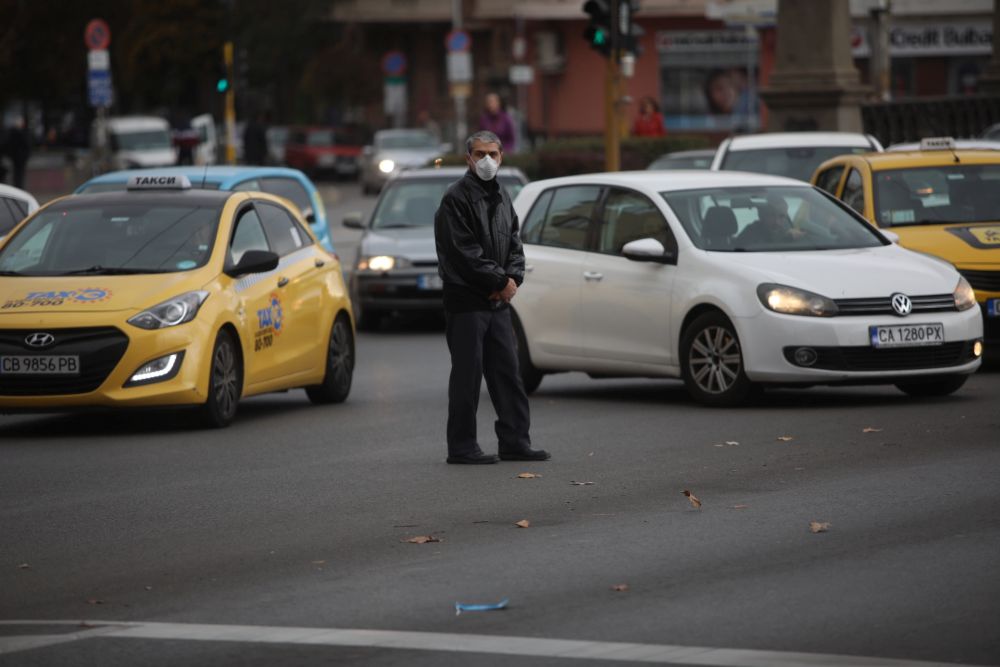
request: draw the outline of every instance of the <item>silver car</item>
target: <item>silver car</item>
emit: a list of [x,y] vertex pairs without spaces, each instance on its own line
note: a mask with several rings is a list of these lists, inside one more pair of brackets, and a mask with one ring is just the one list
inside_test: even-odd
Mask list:
[[360,159],[360,181],[364,194],[377,193],[389,179],[406,169],[425,166],[453,148],[450,144],[443,144],[430,132],[425,129],[396,129],[382,130],[375,133],[372,145],[364,147]]
[[[344,227],[364,230],[349,283],[359,329],[372,329],[378,326],[383,316],[394,311],[442,311],[442,283],[438,273],[433,223],[436,210],[448,187],[468,171],[461,167],[405,170],[386,184],[368,221],[363,223],[361,213],[348,213],[343,220]],[[513,199],[529,180],[518,168],[500,168],[497,178]]]

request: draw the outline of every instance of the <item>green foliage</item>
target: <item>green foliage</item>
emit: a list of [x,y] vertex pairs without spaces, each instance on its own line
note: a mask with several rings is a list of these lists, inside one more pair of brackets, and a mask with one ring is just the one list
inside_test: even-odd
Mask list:
[[[503,160],[504,166],[519,167],[532,180],[605,171],[604,137],[579,137],[568,139],[560,139],[547,142],[534,152],[505,154]],[[649,138],[628,138],[621,142],[621,170],[642,170],[658,157],[669,152],[711,147],[711,143],[705,137],[693,135]],[[452,154],[443,159],[444,165],[465,165],[464,154]]]

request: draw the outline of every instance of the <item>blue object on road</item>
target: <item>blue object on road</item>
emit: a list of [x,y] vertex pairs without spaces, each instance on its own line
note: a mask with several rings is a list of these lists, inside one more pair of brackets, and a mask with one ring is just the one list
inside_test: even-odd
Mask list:
[[463,612],[504,610],[507,606],[510,599],[506,598],[495,604],[465,604],[457,602],[455,603],[456,615],[459,615]]

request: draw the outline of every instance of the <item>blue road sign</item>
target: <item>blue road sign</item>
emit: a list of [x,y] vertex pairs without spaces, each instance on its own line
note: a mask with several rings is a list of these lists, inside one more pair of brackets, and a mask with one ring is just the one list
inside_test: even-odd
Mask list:
[[446,47],[449,52],[463,52],[468,51],[471,45],[471,39],[469,33],[463,30],[456,30],[448,33],[446,37]]
[[405,54],[400,51],[389,51],[383,56],[382,63],[383,74],[392,77],[398,77],[403,75],[406,71],[408,63]]
[[88,70],[88,94],[89,104],[94,107],[107,107],[111,106],[113,98],[113,89],[110,70],[92,70]]

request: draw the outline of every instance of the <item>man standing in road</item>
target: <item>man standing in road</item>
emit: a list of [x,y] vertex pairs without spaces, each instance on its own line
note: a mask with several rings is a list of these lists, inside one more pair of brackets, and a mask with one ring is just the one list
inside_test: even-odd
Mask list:
[[[495,180],[502,158],[502,141],[491,131],[478,131],[466,140],[468,172],[447,190],[435,215],[435,235],[447,322],[446,335],[452,362],[448,391],[449,403],[447,428],[448,464],[491,464],[501,460],[540,461],[551,458],[547,451],[532,449],[529,434],[530,415],[527,397],[520,377],[509,305],[524,277],[524,258],[517,221],[508,192]],[[499,442],[499,457],[482,451],[477,440],[476,415],[483,376],[498,417],[494,427]]]

